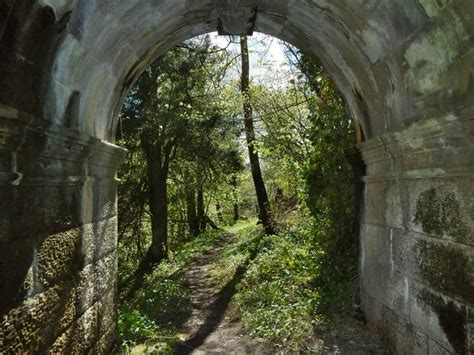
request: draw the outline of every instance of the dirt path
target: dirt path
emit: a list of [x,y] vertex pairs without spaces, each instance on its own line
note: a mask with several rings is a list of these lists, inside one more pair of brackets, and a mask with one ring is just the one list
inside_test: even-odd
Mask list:
[[235,292],[235,288],[241,275],[237,269],[235,277],[223,287],[220,287],[216,281],[212,279],[210,275],[213,264],[223,247],[232,240],[234,234],[224,234],[214,249],[205,254],[197,261],[189,265],[186,275],[187,286],[191,292],[191,297],[193,310],[191,316],[185,324],[180,333],[190,334],[176,349],[176,354],[242,354],[255,353],[262,354],[271,353],[263,343],[242,334],[242,329],[239,323],[233,319],[231,308],[229,304]]

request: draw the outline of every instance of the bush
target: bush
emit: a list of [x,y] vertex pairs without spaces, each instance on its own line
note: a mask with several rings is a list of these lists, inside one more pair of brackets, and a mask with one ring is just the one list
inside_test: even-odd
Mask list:
[[121,306],[118,316],[118,330],[120,339],[124,339],[122,346],[127,348],[128,345],[143,341],[153,336],[157,330],[157,327],[154,321],[142,314],[139,310],[131,308],[129,305]]

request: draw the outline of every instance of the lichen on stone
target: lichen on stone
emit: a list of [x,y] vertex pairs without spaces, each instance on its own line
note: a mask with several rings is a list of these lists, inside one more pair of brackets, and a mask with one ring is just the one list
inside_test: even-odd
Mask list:
[[459,249],[451,245],[432,243],[423,240],[416,243],[416,251],[418,259],[420,275],[431,287],[440,291],[463,299],[469,303],[474,303],[474,266],[471,259]]
[[465,241],[469,231],[463,220],[460,203],[453,192],[445,191],[441,188],[432,187],[422,192],[417,199],[414,219],[414,223],[420,225],[425,233],[441,237],[447,235],[453,237],[456,241],[463,242]]
[[466,354],[466,340],[467,336],[466,331],[466,314],[465,307],[456,305],[453,301],[449,301],[444,299],[425,290],[418,296],[423,303],[430,306],[432,310],[436,313],[440,327],[442,328],[448,340],[455,351],[459,354]]

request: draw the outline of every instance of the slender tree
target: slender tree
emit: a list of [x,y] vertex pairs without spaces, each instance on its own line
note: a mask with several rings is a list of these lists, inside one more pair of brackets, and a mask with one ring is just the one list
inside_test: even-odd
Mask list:
[[233,174],[230,181],[232,190],[233,208],[233,218],[234,222],[237,222],[240,218],[239,208],[238,189],[238,182],[237,175]]
[[241,36],[240,39],[242,63],[241,86],[241,90],[243,101],[244,120],[246,137],[247,141],[251,170],[256,192],[259,210],[259,216],[262,223],[267,234],[274,234],[274,229],[272,223],[270,214],[268,197],[261,171],[258,152],[255,147],[256,139],[253,118],[253,112],[250,97],[250,66],[247,36]]

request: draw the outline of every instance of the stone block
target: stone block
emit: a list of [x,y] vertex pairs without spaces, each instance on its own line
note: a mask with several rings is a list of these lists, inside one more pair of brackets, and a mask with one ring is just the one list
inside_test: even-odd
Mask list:
[[58,285],[40,294],[26,300],[21,304],[4,315],[1,320],[0,333],[0,353],[35,353],[42,352],[47,349],[48,345],[74,320],[75,314],[74,290],[66,285]]
[[419,180],[409,183],[408,190],[410,195],[409,202],[409,209],[411,218],[408,221],[408,225],[411,230],[438,238],[468,245],[474,246],[474,197],[473,179],[469,177],[462,177],[464,178]]
[[87,224],[82,227],[82,254],[84,257],[84,264],[86,265],[94,262],[114,252],[117,246],[117,218],[114,217],[109,219],[105,219],[101,221]]
[[89,264],[79,273],[78,277],[77,296],[77,300],[76,307],[78,315],[80,315],[88,309],[97,301],[98,297],[97,287],[94,272],[94,264]]
[[424,354],[428,353],[428,347],[429,339],[426,334],[415,328],[407,320],[388,308],[378,301],[363,293],[361,294],[362,307],[365,313],[368,324],[372,331],[380,337],[389,348],[397,354]]
[[404,270],[397,269],[393,245],[393,239],[398,238],[398,234],[394,236],[394,230],[372,225],[362,225],[360,268],[360,284],[361,288],[366,294],[382,303],[389,309],[396,310],[402,316],[408,318],[410,298],[410,282]]
[[474,254],[471,247],[465,247],[451,243],[443,243],[433,239],[421,239],[416,241],[413,254],[416,259],[419,266],[417,270],[418,278],[435,290],[462,302],[469,304],[474,304]]
[[81,232],[80,228],[70,230],[56,234],[47,238],[38,249],[35,259],[31,266],[35,274],[36,281],[38,284],[34,286],[42,289],[46,288],[60,281],[71,279],[81,270],[84,263],[80,250]]
[[103,295],[109,290],[114,288],[116,284],[117,266],[117,257],[115,253],[106,256],[98,261],[95,265],[95,269],[96,281],[98,288],[99,295]]
[[114,185],[95,185],[94,188],[94,206],[93,204],[95,220],[99,220],[108,219],[113,217],[117,215],[117,187]]
[[467,331],[466,308],[465,306],[455,301],[439,295],[428,287],[415,283],[413,289],[413,301],[410,307],[410,321],[416,328],[424,330],[431,337],[430,348],[434,348],[436,343],[438,347],[437,353],[442,349],[448,349],[448,353],[453,353],[462,354],[467,353]]
[[48,236],[64,230],[72,229],[79,224],[77,201],[78,188],[74,186],[60,185],[55,186],[53,185],[21,185],[11,190],[11,199],[12,203],[9,209],[7,209],[9,223],[11,230],[11,236],[17,240],[21,238],[33,238],[41,243]]
[[99,300],[98,315],[99,328],[102,334],[106,334],[105,333],[108,329],[116,325],[117,309],[117,292],[115,288],[112,288]]
[[115,288],[116,282],[117,262],[115,254],[111,254],[91,264],[87,265],[79,274],[79,278],[77,290],[77,311],[79,315],[91,307],[107,293]]
[[81,354],[85,353],[95,345],[99,339],[98,312],[98,307],[95,306],[90,308],[78,319],[60,336],[59,336],[49,348],[47,353],[55,354],[59,353],[66,354]]
[[424,284],[429,286],[438,291],[463,303],[472,303],[473,299],[474,281],[473,256],[472,247],[450,242],[444,242],[434,238],[426,237],[425,235],[408,231],[400,231],[393,234],[391,248],[392,262],[396,270],[399,270],[411,280],[417,280]]
[[73,326],[73,333],[72,337],[74,346],[72,348],[73,353],[82,353],[86,350],[92,347],[98,339],[99,335],[98,312],[98,304],[89,309],[77,320]]
[[115,344],[115,341],[117,334],[116,326],[114,325],[107,329],[104,334],[88,353],[90,355],[96,355],[109,354],[113,351],[110,350],[113,349]]
[[383,181],[372,181],[368,182],[365,188],[365,194],[364,198],[365,204],[365,222],[371,224],[381,226],[385,226],[385,218],[387,210],[387,198],[386,194],[387,186],[387,182]]

